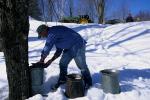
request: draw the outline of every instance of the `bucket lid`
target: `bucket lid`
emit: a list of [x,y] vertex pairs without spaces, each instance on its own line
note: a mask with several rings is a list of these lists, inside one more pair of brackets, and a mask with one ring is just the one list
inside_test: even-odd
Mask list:
[[38,63],[40,62],[36,63],[32,63],[32,66],[31,64],[30,69],[37,68],[44,68],[45,64],[44,66],[44,63]]
[[66,78],[73,79],[82,79],[81,75],[79,74],[70,74],[66,76],[68,77]]
[[101,73],[103,74],[107,74],[111,75],[118,74],[120,72],[118,70],[112,69],[104,69],[106,70],[102,70]]

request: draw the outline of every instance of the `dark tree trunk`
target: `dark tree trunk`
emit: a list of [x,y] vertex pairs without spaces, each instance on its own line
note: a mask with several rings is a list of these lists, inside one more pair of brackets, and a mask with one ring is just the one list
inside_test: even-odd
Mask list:
[[1,0],[0,3],[0,34],[2,38],[3,42],[5,60],[6,64],[7,71],[7,75],[9,86],[9,100],[23,100],[29,97],[30,92],[29,77],[28,57],[28,33],[29,29],[28,10],[28,0]]
[[73,0],[70,0],[69,4],[70,2],[69,7],[70,13],[70,17],[73,17]]
[[42,18],[41,19],[41,14],[42,14],[39,8],[38,2],[40,1],[38,0],[29,0],[29,8],[28,12],[29,10],[29,15],[37,20],[41,20]]
[[98,8],[99,18],[99,23],[103,24],[104,22],[104,12],[105,4],[105,0],[99,0]]

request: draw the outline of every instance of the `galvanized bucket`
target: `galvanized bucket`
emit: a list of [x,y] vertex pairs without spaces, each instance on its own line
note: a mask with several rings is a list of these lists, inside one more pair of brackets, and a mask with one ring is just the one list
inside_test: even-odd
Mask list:
[[43,75],[44,69],[42,68],[32,68],[31,71],[31,84],[34,86],[38,86],[43,84]]
[[108,69],[100,71],[102,73],[101,77],[102,81],[101,79],[102,84],[102,88],[105,93],[119,94],[121,92],[120,89],[118,77],[119,72],[120,71],[111,69]]
[[42,92],[43,77],[44,68],[42,68],[42,65],[38,64],[40,65],[36,64],[33,64],[31,67],[30,73],[31,77],[30,75],[31,79],[31,83],[32,91],[32,95],[39,94],[43,93]]
[[84,91],[85,91],[84,87],[84,83],[82,78],[81,75],[77,74],[69,74],[71,75],[67,75],[67,81],[65,94],[68,98],[72,98],[83,97],[84,95]]

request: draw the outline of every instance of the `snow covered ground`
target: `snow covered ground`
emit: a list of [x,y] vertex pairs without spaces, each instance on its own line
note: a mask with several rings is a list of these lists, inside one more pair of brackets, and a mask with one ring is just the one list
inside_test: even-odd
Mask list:
[[[87,63],[92,76],[93,82],[93,86],[87,92],[84,97],[77,98],[72,100],[149,100],[150,98],[150,44],[149,46],[150,40],[150,21],[145,22],[137,22],[121,24],[111,25],[89,24],[83,24],[85,25],[78,24],[68,23],[70,24],[64,23],[56,23],[52,22],[48,23],[49,26],[58,25],[64,25],[69,27],[73,29],[83,36],[83,37],[87,42],[86,55],[87,59]],[[63,93],[64,89],[63,85],[55,92],[50,92],[50,89],[53,84],[55,84],[58,78],[59,71],[59,67],[58,63],[60,58],[56,59],[49,67],[45,69],[44,76],[43,93],[48,95],[48,97],[43,97],[39,94],[32,97],[27,100],[67,100]],[[121,93],[115,95],[108,93],[104,93],[101,87],[101,76],[100,71],[104,69],[111,69],[109,68],[120,70],[119,77],[119,81],[121,89]],[[37,62],[40,58],[41,51],[44,45],[45,41],[44,39],[38,40],[37,37],[36,28],[43,23],[38,21],[30,20],[29,44],[29,64]],[[8,84],[7,80],[6,69],[3,53],[1,51],[0,54],[0,100],[3,100],[8,97]],[[77,67],[73,60],[69,65],[68,69],[68,73],[80,73],[80,71]],[[54,48],[46,60],[50,59],[50,57],[55,53],[55,48]]]

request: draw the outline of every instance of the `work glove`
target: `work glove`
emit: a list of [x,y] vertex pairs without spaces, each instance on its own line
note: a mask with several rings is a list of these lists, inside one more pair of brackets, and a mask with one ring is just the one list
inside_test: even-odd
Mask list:
[[40,62],[32,63],[31,69],[32,68],[44,68],[45,64],[44,63],[39,61]]
[[40,63],[44,63],[45,58],[41,57],[40,61],[38,62]]
[[44,64],[44,68],[46,68],[53,62],[51,58],[50,60],[49,60]]

